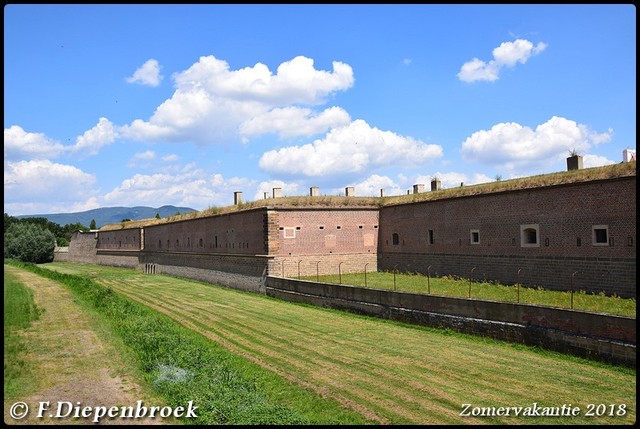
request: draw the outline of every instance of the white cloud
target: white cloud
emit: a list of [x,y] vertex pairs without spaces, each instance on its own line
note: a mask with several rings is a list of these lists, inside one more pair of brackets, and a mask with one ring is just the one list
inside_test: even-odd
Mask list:
[[36,200],[43,204],[54,204],[61,205],[67,202],[71,202],[84,198],[93,192],[91,188],[95,182],[95,177],[73,166],[55,163],[48,160],[33,160],[29,161],[9,162],[5,166],[4,177],[5,208],[8,201],[12,204],[24,204]]
[[[354,187],[355,196],[368,196],[379,197],[381,194],[381,190],[384,190],[384,195],[387,196],[400,195],[404,193],[402,188],[387,176],[383,176],[374,174],[355,184],[349,185]],[[344,192],[344,188],[343,190],[340,192]]]
[[254,184],[250,179],[234,177],[226,180],[221,174],[209,174],[190,165],[184,167],[180,173],[174,175],[166,174],[158,174],[148,175],[136,174],[132,177],[125,180],[118,186],[100,199],[102,206],[122,205],[127,206],[134,200],[139,205],[159,206],[168,204],[172,205],[189,207],[200,210],[215,206],[225,206],[233,204],[233,193]]
[[87,131],[81,136],[77,137],[75,145],[70,148],[73,153],[79,153],[84,156],[96,155],[102,147],[106,146],[114,142],[119,136],[119,132],[113,124],[108,119],[101,117],[97,125]]
[[302,135],[312,135],[325,132],[329,129],[349,124],[351,120],[348,113],[339,107],[332,107],[319,113],[314,113],[311,109],[307,109],[290,106],[283,108],[276,108],[264,114],[251,118],[240,125],[240,134],[247,136],[258,135],[270,133],[278,133],[281,138],[285,138],[294,137]]
[[24,131],[20,126],[14,125],[9,128],[4,128],[4,156],[5,160],[15,160],[27,158],[50,158],[59,156],[65,149],[63,145],[51,139],[40,133],[32,133]]
[[166,162],[172,162],[176,161],[181,158],[178,155],[174,154],[170,154],[163,156],[161,159]]
[[[232,71],[227,63],[212,56],[205,56],[183,72],[173,74],[176,90],[171,98],[161,104],[148,121],[137,119],[121,129],[122,135],[136,140],[149,141],[164,139],[175,141],[195,141],[203,144],[227,141],[231,138],[241,137],[241,131],[255,136],[261,130],[280,133],[285,136],[295,136],[299,133],[317,133],[320,127],[336,126],[344,121],[344,112],[340,109],[330,109],[318,115],[306,110],[296,111],[291,105],[318,105],[326,102],[327,98],[337,91],[345,90],[353,85],[353,72],[349,65],[339,62],[333,62],[333,72],[315,70],[312,59],[300,56],[281,64],[274,76],[265,64],[258,63],[254,66]],[[266,127],[264,118],[280,118],[288,113],[292,122],[282,122]],[[281,108],[290,108],[283,112]]]
[[607,159],[606,157],[595,155],[585,154],[583,157],[583,167],[586,168],[597,167],[615,164],[617,162]]
[[268,172],[310,177],[322,177],[364,172],[379,167],[394,165],[405,166],[416,166],[442,156],[442,146],[422,143],[410,137],[404,137],[389,131],[382,131],[376,128],[371,128],[364,120],[357,120],[348,125],[331,130],[324,139],[300,146],[292,146],[265,152],[259,162],[259,167]]
[[493,50],[493,59],[487,63],[475,57],[470,61],[462,65],[461,69],[457,76],[461,81],[471,82],[479,80],[494,81],[499,79],[500,70],[504,67],[513,67],[518,63],[524,64],[529,58],[542,52],[547,46],[545,43],[541,42],[534,46],[529,40],[518,39],[513,42],[505,42]]
[[154,159],[155,159],[155,152],[151,151],[152,150],[147,150],[147,151],[134,154],[127,165],[129,167],[134,167],[139,164],[137,163],[140,161],[150,161]]
[[462,153],[465,159],[474,161],[500,168],[511,175],[531,174],[540,171],[548,171],[549,164],[566,158],[572,149],[584,154],[594,144],[598,144],[610,139],[612,131],[600,134],[592,132],[585,126],[561,117],[554,116],[548,121],[538,126],[534,129],[515,123],[500,123],[495,125],[489,130],[481,130],[474,133],[462,143]]
[[257,190],[254,196],[254,200],[263,200],[266,192],[267,198],[273,198],[273,188],[280,188],[281,196],[285,197],[288,196],[299,196],[303,194],[299,189],[299,184],[295,183],[288,183],[281,180],[273,180],[269,181],[263,181],[258,184]]
[[127,83],[137,83],[148,86],[155,87],[159,85],[163,77],[160,73],[161,68],[157,60],[153,59],[149,59],[139,68],[137,69],[131,77],[126,78]]

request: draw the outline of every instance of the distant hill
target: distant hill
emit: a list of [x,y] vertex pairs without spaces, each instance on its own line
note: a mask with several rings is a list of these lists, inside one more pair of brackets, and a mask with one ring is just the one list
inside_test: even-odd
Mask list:
[[175,215],[177,213],[183,214],[196,211],[195,209],[184,207],[178,207],[170,205],[167,205],[157,208],[143,206],[129,207],[110,207],[94,209],[82,212],[50,214],[40,214],[16,216],[16,218],[20,218],[43,217],[50,221],[58,224],[62,226],[69,224],[81,223],[83,225],[89,227],[92,220],[95,220],[97,228],[110,224],[119,223],[124,219],[138,220],[155,218],[157,212],[161,218]]

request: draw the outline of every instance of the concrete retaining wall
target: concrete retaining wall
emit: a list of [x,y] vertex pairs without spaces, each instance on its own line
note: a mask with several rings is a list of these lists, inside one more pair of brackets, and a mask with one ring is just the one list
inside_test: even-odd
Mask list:
[[221,255],[172,252],[145,252],[140,252],[140,261],[142,268],[146,272],[160,273],[183,277],[253,292],[264,293],[264,282],[270,257],[243,255]]
[[436,296],[313,282],[275,277],[266,277],[266,294],[277,298],[344,310],[404,322],[439,328],[449,328],[458,331],[507,341],[539,346],[560,352],[635,367],[636,318],[634,318],[531,305]]

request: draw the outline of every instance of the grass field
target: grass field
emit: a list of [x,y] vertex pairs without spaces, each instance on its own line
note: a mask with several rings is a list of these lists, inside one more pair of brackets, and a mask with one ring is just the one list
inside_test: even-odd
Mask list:
[[[137,271],[103,266],[52,262],[41,267],[73,274],[83,274],[174,319],[238,354],[325,397],[335,398],[346,407],[356,410],[373,422],[384,424],[633,424],[636,419],[636,374],[634,370],[606,365],[512,344],[354,315],[331,310],[285,302],[258,295],[162,275],[145,275]],[[488,407],[522,407],[521,413],[538,412],[537,416],[515,416],[516,408],[510,408],[510,415],[472,416]],[[538,414],[560,410],[564,407],[578,407],[578,415],[550,417]],[[465,404],[469,404],[468,416],[464,416]]]
[[15,276],[5,272],[3,285],[4,339],[4,397],[9,396],[20,390],[20,380],[30,371],[22,355],[26,349],[25,340],[19,335],[20,331],[26,329],[31,323],[39,318],[41,310],[35,304],[32,291],[17,280]]
[[558,291],[502,285],[494,283],[449,277],[428,277],[424,275],[387,272],[374,272],[366,273],[362,272],[337,275],[331,275],[300,277],[306,280],[390,290],[455,297],[464,297],[505,302],[516,302],[564,308],[634,317],[636,316],[636,300],[632,298],[621,298],[617,296],[607,296],[603,293],[595,294],[576,291],[572,294],[568,291]]

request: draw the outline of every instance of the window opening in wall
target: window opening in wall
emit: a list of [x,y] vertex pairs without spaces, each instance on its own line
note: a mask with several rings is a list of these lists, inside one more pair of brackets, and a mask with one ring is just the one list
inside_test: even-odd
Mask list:
[[627,243],[628,246],[633,246],[633,238],[632,236],[628,236]]
[[176,243],[176,248],[180,247],[179,246],[179,241],[177,238]]
[[479,230],[471,230],[470,233],[470,243],[473,244],[480,244],[480,235]]
[[594,225],[592,228],[592,235],[593,239],[592,241],[593,245],[598,246],[605,246],[609,245],[609,241],[608,226],[606,225]]
[[539,242],[539,224],[528,224],[526,225],[521,225],[521,247],[539,247],[540,243]]
[[214,238],[214,247],[217,248],[218,248],[218,238],[216,235]]
[[160,239],[158,242],[158,248],[161,248],[162,247],[162,243]]
[[374,225],[374,229],[378,229],[378,225]]
[[399,243],[399,237],[398,233],[393,233],[392,236],[392,244],[394,245],[398,245]]
[[187,238],[187,247],[190,248],[191,246],[190,242],[190,238]]
[[576,243],[577,247],[581,247],[581,237],[577,237],[577,239]]
[[201,237],[199,240],[199,247],[201,247],[202,249],[203,245],[203,240]]
[[340,229],[341,229],[341,225],[340,227],[339,225],[335,228]]
[[319,226],[319,229],[322,230],[324,229],[324,226]]
[[434,230],[429,230],[428,233],[428,243],[430,244],[434,244]]
[[358,227],[359,229],[363,229],[363,225],[359,225]]
[[167,248],[171,247],[170,246],[170,240],[167,240]]

